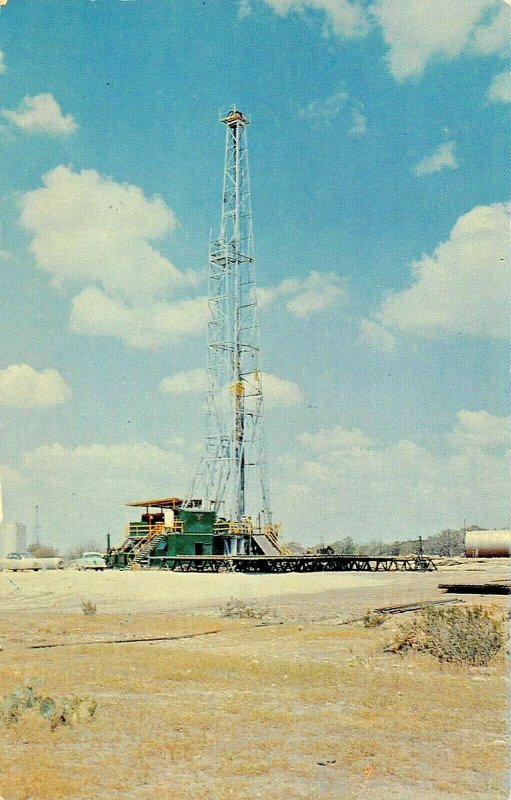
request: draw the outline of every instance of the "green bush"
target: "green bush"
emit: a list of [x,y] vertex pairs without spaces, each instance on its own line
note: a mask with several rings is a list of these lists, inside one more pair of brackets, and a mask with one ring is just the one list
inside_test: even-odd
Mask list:
[[417,612],[412,622],[401,626],[394,639],[387,647],[387,651],[401,653],[411,651],[429,653],[440,661],[465,665],[486,666],[504,646],[506,639],[503,621],[494,619],[488,611],[479,606],[470,607],[456,606],[439,608],[431,606]]

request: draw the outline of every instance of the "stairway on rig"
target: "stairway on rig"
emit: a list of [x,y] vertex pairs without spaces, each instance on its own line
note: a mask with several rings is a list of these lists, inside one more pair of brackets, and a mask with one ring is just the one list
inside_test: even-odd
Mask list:
[[160,533],[144,542],[137,550],[133,560],[136,563],[141,565],[149,563],[149,558],[150,554],[165,537],[166,533]]

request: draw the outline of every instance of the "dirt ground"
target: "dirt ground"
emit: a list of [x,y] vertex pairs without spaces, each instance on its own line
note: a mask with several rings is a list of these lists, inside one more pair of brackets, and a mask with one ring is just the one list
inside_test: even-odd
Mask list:
[[[27,710],[16,724],[0,723],[0,794],[4,800],[174,800],[253,800],[301,800],[409,800],[508,800],[509,686],[504,656],[485,669],[442,665],[427,656],[399,656],[385,652],[384,645],[410,613],[390,617],[381,628],[365,628],[358,620],[368,609],[446,597],[437,584],[453,582],[482,583],[510,577],[506,559],[452,563],[433,573],[351,573],[267,576],[123,572],[99,574],[72,572],[0,573],[0,698],[29,683],[41,694],[59,699],[75,695],[93,698],[99,706],[92,720],[52,729],[34,708]],[[508,606],[508,597],[463,595],[465,603],[481,603],[503,612]],[[251,618],[224,617],[228,602],[237,607],[248,606]],[[98,607],[93,617],[82,614],[82,601],[90,601]],[[132,642],[128,640],[175,636],[170,640]]]

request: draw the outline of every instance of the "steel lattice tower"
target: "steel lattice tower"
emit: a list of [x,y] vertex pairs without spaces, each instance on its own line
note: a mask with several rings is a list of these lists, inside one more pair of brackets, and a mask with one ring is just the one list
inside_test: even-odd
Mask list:
[[227,519],[240,521],[247,516],[262,518],[263,523],[271,523],[271,512],[263,449],[263,395],[259,359],[256,285],[246,129],[249,120],[234,108],[220,120],[226,125],[225,161],[220,232],[217,239],[210,242],[209,257],[208,393],[207,402],[207,431],[202,474],[203,504]]

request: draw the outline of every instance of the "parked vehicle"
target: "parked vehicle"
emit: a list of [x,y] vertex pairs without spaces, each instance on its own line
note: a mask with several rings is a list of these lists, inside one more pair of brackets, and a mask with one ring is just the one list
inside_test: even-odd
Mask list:
[[52,569],[64,569],[65,563],[63,559],[59,557],[40,557],[34,556],[29,552],[14,552],[8,554],[7,559],[23,560],[23,559],[37,562],[40,568],[45,570]]
[[0,558],[0,570],[4,570],[21,571],[25,570],[38,571],[42,569],[42,565],[28,553],[23,553],[13,552],[8,554],[6,558]]
[[102,554],[98,552],[84,552],[81,557],[75,562],[79,570],[102,570],[106,568],[106,562]]

